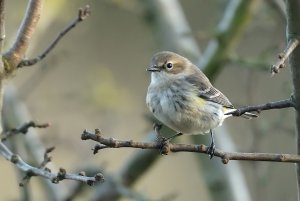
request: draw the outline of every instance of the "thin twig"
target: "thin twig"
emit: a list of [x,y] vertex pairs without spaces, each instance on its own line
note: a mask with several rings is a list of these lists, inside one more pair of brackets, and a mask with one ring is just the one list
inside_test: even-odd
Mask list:
[[[118,140],[111,138],[102,138],[98,129],[96,129],[95,133],[91,133],[85,130],[83,132],[81,136],[81,140],[92,140],[100,143],[101,144],[94,147],[94,153],[97,153],[98,150],[108,148],[119,148],[126,147],[130,148],[147,149],[155,149],[159,150],[162,154],[166,155],[170,152],[193,152],[207,154],[208,147],[202,144],[198,145],[190,144],[183,144],[163,143],[163,149],[161,142],[138,142],[130,140]],[[214,156],[221,158],[223,163],[226,164],[231,160],[237,160],[258,161],[281,162],[300,163],[300,155],[285,154],[267,153],[249,153],[227,152],[219,149],[215,149]]]
[[291,99],[288,99],[279,101],[273,102],[271,102],[264,104],[252,106],[248,106],[241,108],[239,108],[234,111],[225,114],[231,114],[234,116],[240,116],[247,112],[256,112],[260,113],[261,111],[275,109],[279,109],[286,108],[295,107],[294,103]]
[[19,63],[17,67],[20,68],[26,66],[30,66],[34,65],[38,62],[45,58],[48,54],[68,32],[74,28],[78,23],[86,19],[90,14],[91,13],[89,5],[86,5],[84,9],[80,8],[78,12],[78,14],[75,20],[70,24],[66,27],[64,29],[62,32],[60,32],[53,42],[44,50],[44,52],[35,58],[31,59],[27,59],[23,60]]
[[46,128],[50,126],[50,124],[48,123],[38,124],[40,123],[35,123],[34,121],[30,121],[30,122],[24,124],[18,128],[14,129],[12,129],[4,133],[2,137],[1,135],[1,141],[5,141],[6,140],[10,137],[14,135],[22,133],[22,134],[26,134],[28,131],[28,129],[32,127],[33,128]]
[[55,147],[53,146],[54,147],[50,147],[46,149],[44,155],[44,159],[40,165],[39,168],[42,169],[40,168],[45,168],[48,163],[51,162],[52,158],[52,157],[48,155],[53,151],[54,151]]
[[26,175],[31,177],[34,176],[40,176],[50,180],[54,183],[59,183],[59,181],[67,179],[68,180],[74,180],[79,181],[85,183],[89,185],[93,185],[97,182],[101,182],[105,179],[103,179],[103,175],[101,173],[97,173],[94,177],[90,177],[68,173],[62,168],[61,167],[58,173],[52,173],[46,168],[41,169],[32,166],[23,161],[18,155],[14,154],[1,142],[0,143],[0,154],[5,158],[15,164],[17,168],[26,173]]
[[278,57],[279,59],[276,64],[275,64],[271,67],[271,71],[272,75],[279,73],[280,69],[285,67],[285,63],[290,55],[299,44],[299,40],[298,38],[294,38],[289,41],[289,42],[286,49],[285,48],[284,52],[279,54]]

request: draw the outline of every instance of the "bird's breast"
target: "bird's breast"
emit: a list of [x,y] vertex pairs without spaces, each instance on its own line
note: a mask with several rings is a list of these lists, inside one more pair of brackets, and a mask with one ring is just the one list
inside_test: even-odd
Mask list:
[[156,85],[149,85],[146,101],[149,108],[156,118],[164,124],[177,132],[181,132],[187,134],[199,134],[216,127],[222,123],[223,119],[223,113],[220,105],[215,103],[206,101],[203,99],[197,96],[197,90],[194,86],[178,82],[176,82],[171,85],[166,85],[162,86]]

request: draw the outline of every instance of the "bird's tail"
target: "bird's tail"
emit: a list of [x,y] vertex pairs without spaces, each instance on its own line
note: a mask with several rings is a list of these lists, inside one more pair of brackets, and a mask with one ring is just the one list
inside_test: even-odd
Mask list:
[[250,119],[258,117],[259,116],[253,113],[247,112],[243,114],[240,116],[246,119]]
[[231,109],[227,111],[226,111],[225,115],[230,116],[235,116],[242,117],[246,119],[250,119],[258,117],[258,115],[253,113],[247,112],[243,113],[245,114],[239,115],[235,115],[235,111],[236,113],[237,109]]

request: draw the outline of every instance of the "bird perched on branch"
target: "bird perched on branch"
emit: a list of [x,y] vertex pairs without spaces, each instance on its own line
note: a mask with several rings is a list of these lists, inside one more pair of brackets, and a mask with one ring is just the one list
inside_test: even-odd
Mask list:
[[[146,100],[147,106],[156,118],[162,123],[177,132],[177,134],[167,139],[168,140],[183,134],[204,134],[210,131],[211,139],[211,143],[208,149],[208,153],[211,159],[213,157],[215,146],[212,129],[222,125],[224,120],[232,114],[226,114],[236,110],[227,97],[212,85],[209,80],[201,70],[186,58],[175,53],[167,51],[163,51],[154,55],[148,68],[147,71],[151,72],[151,81],[148,90]],[[257,117],[257,115],[250,113],[246,113],[241,116],[249,119],[253,117]]]

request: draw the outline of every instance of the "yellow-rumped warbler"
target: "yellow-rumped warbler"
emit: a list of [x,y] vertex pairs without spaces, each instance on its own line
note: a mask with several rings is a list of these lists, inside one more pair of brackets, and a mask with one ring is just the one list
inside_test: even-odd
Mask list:
[[[222,124],[223,120],[232,115],[227,115],[225,114],[236,110],[226,96],[213,86],[203,72],[190,61],[184,57],[172,52],[165,51],[155,54],[152,59],[150,66],[146,70],[151,72],[151,82],[148,88],[146,100],[147,105],[150,110],[158,120],[170,128],[178,132],[174,137],[184,134],[203,134],[208,131],[210,131],[212,141],[208,151],[208,152],[212,158],[215,147],[212,130]],[[256,115],[251,113],[245,113],[243,116],[247,118],[256,117]]]

